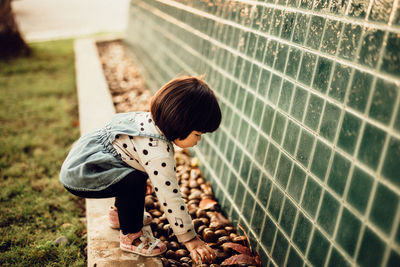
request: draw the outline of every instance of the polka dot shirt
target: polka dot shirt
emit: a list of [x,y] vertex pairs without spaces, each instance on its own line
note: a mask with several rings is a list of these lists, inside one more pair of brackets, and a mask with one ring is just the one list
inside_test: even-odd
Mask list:
[[[186,204],[181,196],[176,176],[176,170],[173,149],[171,143],[157,138],[144,137],[140,136],[117,135],[112,145],[120,155],[122,160],[132,167],[148,174],[156,194],[163,210],[175,234],[180,242],[185,242],[195,237],[195,232],[191,218],[187,210]],[[144,133],[151,134],[162,135],[162,133],[154,123],[149,113],[144,113],[137,116],[135,121],[138,125],[138,129]]]

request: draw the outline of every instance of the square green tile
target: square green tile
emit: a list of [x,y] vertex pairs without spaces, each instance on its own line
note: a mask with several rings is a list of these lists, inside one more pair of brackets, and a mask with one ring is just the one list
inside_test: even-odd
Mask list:
[[343,25],[342,22],[334,20],[329,20],[329,18],[326,22],[325,30],[321,46],[321,51],[328,53],[334,56],[337,50]]
[[307,101],[308,94],[306,90],[300,87],[296,87],[293,104],[292,105],[291,111],[291,115],[299,121],[302,122],[303,115],[305,110],[306,101]]
[[282,78],[280,76],[274,75],[273,74],[271,81],[268,94],[268,99],[274,104],[276,104],[279,96],[279,93],[281,89]]
[[256,30],[258,30],[260,27],[262,19],[262,15],[264,10],[264,7],[262,6],[256,6],[255,10],[253,14],[254,14],[254,19],[252,21],[252,28]]
[[289,47],[287,45],[283,44],[278,44],[277,47],[277,56],[276,61],[274,67],[274,69],[278,71],[283,73],[284,71],[287,56]]
[[369,113],[369,116],[385,124],[389,124],[393,112],[395,101],[397,97],[399,87],[394,83],[382,79],[378,79],[375,88]]
[[336,134],[338,123],[340,117],[341,109],[335,105],[328,102],[326,102],[325,108],[321,123],[320,130],[319,132],[321,136],[327,139],[328,141],[333,142],[334,138]]
[[241,180],[247,183],[248,177],[250,170],[251,161],[249,157],[245,154],[243,156],[242,163],[240,169],[240,177],[243,179]]
[[255,204],[254,213],[252,217],[251,218],[251,226],[257,235],[260,235],[262,227],[264,222],[265,212],[261,206],[256,202]]
[[359,236],[362,223],[358,217],[352,213],[346,208],[344,208],[340,221],[338,231],[336,237],[336,241],[351,257],[354,256],[355,250],[357,245],[357,241]]
[[274,110],[271,106],[267,104],[265,107],[262,121],[261,128],[264,133],[268,135],[269,135],[272,127],[272,123],[274,116]]
[[283,266],[285,261],[286,255],[288,251],[289,242],[288,241],[281,232],[282,231],[278,231],[276,239],[273,250],[272,256],[274,260],[278,265],[279,266]]
[[362,27],[358,25],[352,24],[346,24],[343,33],[341,37],[341,45],[339,49],[339,56],[346,59],[353,60],[355,56],[355,53],[357,50],[358,45],[360,41],[362,31]]
[[235,104],[236,97],[239,90],[239,85],[236,83],[232,82],[232,87],[230,91],[229,100],[229,101],[231,104]]
[[281,143],[283,137],[283,133],[285,129],[287,119],[285,115],[281,114],[280,112],[276,112],[275,117],[273,128],[271,135],[274,140],[279,144]]
[[329,87],[329,96],[336,100],[337,100],[343,103],[351,71],[351,68],[347,66],[339,64],[340,63],[335,63],[335,67],[332,78],[332,81]]
[[234,77],[238,79],[240,79],[240,75],[242,70],[242,66],[244,65],[244,59],[242,57],[238,56],[236,59],[234,70]]
[[400,187],[400,181],[399,177],[400,171],[400,140],[393,137],[391,137],[389,143],[386,154],[384,164],[383,166],[382,173],[386,179],[390,181],[398,187]]
[[397,112],[397,115],[393,114],[396,116],[394,123],[393,128],[400,132],[400,107]]
[[297,16],[293,34],[292,41],[298,44],[302,44],[304,43],[310,19],[309,15],[302,14],[298,13]]
[[232,172],[230,176],[229,181],[228,187],[227,189],[229,194],[232,196],[234,195],[236,187],[237,182],[238,184],[238,179],[234,173]]
[[376,190],[371,211],[369,216],[370,220],[384,232],[388,235],[390,235],[391,230],[397,210],[399,202],[399,196],[394,192],[382,184],[378,184],[377,190]]
[[264,54],[267,43],[267,38],[263,36],[259,35],[255,52],[255,60],[257,60],[259,62],[263,62]]
[[247,140],[245,144],[246,147],[248,152],[252,154],[253,154],[255,150],[255,146],[257,141],[257,137],[258,133],[256,129],[251,126],[250,127],[248,134]]
[[322,142],[318,140],[316,146],[311,167],[311,172],[315,174],[321,181],[325,181],[325,177],[329,162],[331,154],[331,148]]
[[247,84],[249,80],[250,74],[252,63],[251,61],[245,60],[243,65],[242,72],[240,76],[240,80],[242,83],[243,84]]
[[268,152],[266,158],[264,165],[264,166],[268,173],[270,173],[273,177],[276,168],[278,157],[279,159],[279,149],[272,144],[272,142],[269,146]]
[[260,134],[259,139],[256,148],[255,156],[255,160],[260,164],[262,165],[264,163],[264,159],[266,154],[269,142],[268,142],[266,138],[265,138],[261,135]]
[[253,121],[255,125],[259,125],[260,123],[263,112],[264,106],[264,102],[257,98],[256,97],[254,109],[252,117],[252,121]]
[[328,265],[328,267],[338,267],[336,266],[345,267],[351,267],[352,265],[345,259],[343,255],[339,253],[337,249],[334,247],[333,246],[332,250]]
[[250,57],[251,59],[254,56],[256,48],[256,46],[258,39],[258,35],[252,32],[251,31],[247,39],[244,40],[248,40],[247,46],[246,49],[246,55]]
[[289,184],[288,189],[289,194],[299,203],[304,186],[306,175],[305,171],[295,164],[293,168]]
[[276,54],[277,42],[273,40],[269,40],[266,51],[264,60],[264,64],[265,64],[272,67],[274,63],[276,58]]
[[245,193],[246,190],[242,183],[239,180],[236,187],[235,193],[233,198],[235,203],[237,207],[241,207]]
[[232,140],[233,139],[229,139],[226,150],[225,155],[226,158],[229,163],[232,159],[234,154],[234,150],[235,146]]
[[259,182],[261,178],[260,175],[261,175],[261,171],[254,163],[251,168],[251,170],[249,178],[248,185],[251,191],[255,194],[257,191]]
[[265,225],[262,234],[261,239],[262,243],[267,250],[270,251],[271,251],[272,247],[272,244],[274,240],[275,233],[277,229],[275,225],[268,215],[266,218],[266,220]]
[[239,35],[239,40],[238,51],[243,54],[246,52],[246,45],[249,39],[251,32],[241,29],[240,36]]
[[396,235],[395,236],[395,240],[397,244],[400,244],[400,223],[397,228]]
[[242,120],[240,126],[239,134],[238,136],[238,140],[241,144],[245,144],[246,139],[247,137],[247,133],[249,126],[248,122],[247,122],[244,120]]
[[349,96],[347,103],[348,106],[352,108],[361,112],[364,112],[365,110],[369,95],[371,89],[370,89],[373,77],[371,76],[373,75],[363,72],[361,72],[358,70],[355,71],[350,91]]
[[385,244],[370,228],[366,228],[361,242],[361,245],[357,259],[357,263],[363,266],[380,266],[381,264],[385,248]]
[[298,80],[306,85],[310,85],[314,71],[314,68],[316,64],[317,56],[311,53],[307,52],[303,52],[303,53],[299,75]]
[[310,97],[307,109],[307,111],[304,123],[312,129],[312,130],[316,131],[318,127],[324,103],[323,99],[315,95],[311,94]]
[[318,60],[317,64],[316,71],[313,82],[313,88],[322,93],[323,93],[324,95],[328,88],[328,83],[329,81],[333,63],[331,60],[321,57],[319,57]]
[[249,220],[252,218],[253,214],[253,210],[255,201],[253,197],[247,191],[245,198],[242,208],[241,212],[244,217]]
[[271,194],[270,201],[268,206],[268,210],[273,218],[277,221],[278,221],[282,205],[284,195],[283,194],[276,186],[273,186]]
[[293,90],[294,86],[293,83],[290,82],[286,80],[284,80],[282,86],[281,93],[279,98],[278,107],[287,112],[288,112],[290,107]]
[[262,18],[263,18],[261,23],[260,28],[261,31],[266,33],[269,32],[270,27],[271,25],[273,14],[274,9],[267,7],[265,7],[263,11]]
[[315,229],[311,244],[310,249],[308,253],[308,257],[311,263],[315,266],[323,266],[326,260],[328,252],[330,245],[330,243],[318,229]]
[[308,165],[311,154],[311,150],[312,150],[315,137],[307,131],[306,130],[302,130],[298,147],[296,155],[296,159],[304,166],[307,167]]
[[300,0],[288,0],[287,3],[288,6],[294,7],[298,7],[300,2]]
[[286,188],[290,174],[292,165],[292,160],[289,158],[283,153],[281,153],[281,154],[277,171],[276,176],[277,177],[275,177],[278,183],[284,188]]
[[310,217],[314,218],[318,207],[319,201],[321,197],[322,187],[310,177],[308,177],[306,186],[303,198],[301,204],[302,207],[306,210]]
[[286,69],[285,73],[289,76],[295,79],[297,78],[297,73],[299,68],[299,64],[301,57],[301,50],[293,47],[290,47],[289,52]]
[[244,87],[240,86],[239,88],[238,95],[236,99],[235,105],[238,110],[242,110],[242,109],[244,105],[244,101],[246,93],[246,89]]
[[317,222],[328,234],[332,236],[333,234],[336,223],[337,217],[339,212],[340,204],[330,193],[326,191],[323,196],[322,205],[320,209]]
[[370,124],[366,124],[363,135],[360,147],[358,154],[358,158],[363,162],[372,168],[376,169],[378,165],[385,140],[387,133],[380,129]]
[[302,258],[298,253],[293,247],[290,247],[289,255],[288,256],[287,265],[288,267],[292,267],[303,266],[303,262],[304,262]]
[[279,224],[288,236],[291,236],[291,233],[295,222],[295,218],[297,213],[297,209],[295,205],[292,203],[290,199],[286,198],[283,208],[282,213],[281,219],[279,223]]
[[266,96],[268,91],[271,74],[271,72],[265,69],[262,69],[261,74],[261,76],[259,80],[258,89],[257,91],[259,95],[264,96]]
[[325,19],[323,17],[319,16],[312,16],[307,37],[307,47],[311,47],[312,49],[319,50],[320,43],[324,32]]
[[260,187],[257,194],[257,198],[259,199],[265,209],[267,206],[269,197],[272,186],[272,182],[269,179],[265,174],[262,174],[260,183]]
[[338,146],[345,151],[350,154],[353,154],[355,149],[356,143],[361,125],[361,120],[350,113],[346,112],[342,123],[339,137],[338,142]]
[[300,7],[302,8],[311,10],[313,7],[313,0],[300,0]]
[[336,151],[333,161],[328,179],[327,183],[329,187],[333,189],[338,195],[342,196],[344,191],[345,187],[348,177],[349,169],[350,171],[351,162],[344,157],[338,153]]
[[294,154],[296,147],[300,129],[300,126],[296,123],[290,120],[289,121],[287,127],[283,145],[284,149],[292,155],[294,155]]
[[367,206],[371,191],[373,182],[373,178],[368,174],[359,168],[355,167],[352,178],[347,196],[347,201],[362,214],[365,212]]
[[294,232],[293,239],[292,239],[295,244],[304,255],[310,238],[312,227],[312,223],[301,213],[299,213],[296,225]]
[[254,104],[255,98],[253,94],[249,92],[247,92],[247,94],[244,107],[244,114],[249,118],[251,117],[252,109]]
[[257,91],[258,82],[261,70],[259,66],[255,64],[253,64],[251,68],[251,75],[249,84],[252,91],[255,92]]
[[239,170],[242,157],[242,153],[243,154],[241,150],[239,149],[241,148],[236,147],[235,153],[234,155],[232,164],[235,170],[237,171]]
[[380,49],[381,49],[384,35],[384,32],[380,30],[370,29],[372,28],[367,28],[365,33],[364,36],[361,46],[360,54],[358,55],[358,59],[361,64],[364,65],[374,68],[375,68],[379,59]]
[[281,28],[283,23],[282,14],[284,12],[280,11],[282,10],[276,9],[274,11],[273,19],[272,17],[272,22],[271,26],[270,33],[271,34],[275,36],[279,36]]
[[390,267],[398,267],[400,264],[400,254],[395,252],[393,249],[390,254],[387,266]]
[[400,75],[400,58],[398,55],[398,51],[400,51],[400,37],[399,39],[397,33],[389,33],[388,39],[387,40],[386,49],[383,56],[381,70],[385,71],[384,72],[398,76]]
[[281,31],[281,38],[288,40],[290,40],[294,26],[296,18],[296,13],[292,12],[285,12],[284,14],[283,23]]

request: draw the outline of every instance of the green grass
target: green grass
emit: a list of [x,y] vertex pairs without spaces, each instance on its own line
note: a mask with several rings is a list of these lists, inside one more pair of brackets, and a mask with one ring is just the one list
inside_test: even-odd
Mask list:
[[[0,266],[86,266],[85,251],[86,241],[85,234],[86,228],[79,218],[84,216],[84,201],[73,196],[64,189],[58,179],[59,169],[71,145],[79,136],[77,101],[75,86],[73,40],[58,41],[31,44],[34,53],[28,58],[21,58],[6,62],[0,62],[0,260]],[[54,240],[62,235],[68,238],[68,243],[58,246],[53,244]]]

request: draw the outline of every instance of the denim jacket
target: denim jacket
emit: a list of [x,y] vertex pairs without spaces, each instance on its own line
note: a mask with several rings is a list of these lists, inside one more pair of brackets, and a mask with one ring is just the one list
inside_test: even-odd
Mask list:
[[[74,144],[63,164],[60,173],[60,180],[63,185],[68,188],[79,191],[99,191],[119,181],[130,173],[135,171],[139,171],[126,164],[121,158],[114,148],[112,144],[117,134],[125,134],[133,136],[142,136],[160,139],[169,143],[165,136],[141,131],[139,126],[135,119],[138,114],[144,112],[131,112],[129,113],[122,113],[116,114],[106,126],[83,136]],[[174,147],[171,143],[170,147]]]

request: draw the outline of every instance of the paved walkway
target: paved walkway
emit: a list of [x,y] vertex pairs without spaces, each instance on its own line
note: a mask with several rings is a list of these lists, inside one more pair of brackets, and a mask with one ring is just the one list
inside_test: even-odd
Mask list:
[[13,0],[12,6],[21,32],[28,42],[37,41],[86,36],[101,33],[120,32],[124,32],[127,22],[129,6],[129,0]]

